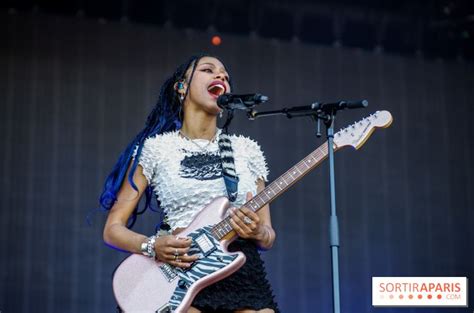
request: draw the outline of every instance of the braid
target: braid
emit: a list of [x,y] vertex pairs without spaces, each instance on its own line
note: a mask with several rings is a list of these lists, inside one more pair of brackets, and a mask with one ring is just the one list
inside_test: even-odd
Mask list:
[[[106,211],[110,210],[117,200],[117,195],[132,160],[131,169],[127,178],[130,184],[134,190],[139,191],[133,180],[133,176],[136,170],[144,143],[147,138],[169,131],[180,129],[182,125],[182,121],[180,116],[181,106],[182,105],[174,86],[176,82],[184,79],[189,68],[192,67],[188,82],[189,87],[194,75],[196,66],[201,58],[210,55],[202,54],[203,55],[192,56],[189,60],[178,67],[172,76],[165,81],[161,87],[158,101],[148,116],[144,127],[127,146],[120,155],[110,174],[106,178],[100,200],[101,207]],[[131,228],[135,223],[137,216],[145,212],[147,208],[157,211],[151,207],[151,202],[153,195],[153,191],[150,185],[145,189],[145,204],[143,209],[139,210],[138,205],[134,210],[128,222],[127,227]],[[184,96],[186,99],[190,88],[188,87]],[[160,204],[157,198],[158,208]]]

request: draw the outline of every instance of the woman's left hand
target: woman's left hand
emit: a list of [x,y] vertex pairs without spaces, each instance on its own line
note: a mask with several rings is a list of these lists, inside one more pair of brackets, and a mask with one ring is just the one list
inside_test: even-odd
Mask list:
[[[262,237],[262,233],[266,230],[264,228],[265,226],[260,223],[260,218],[255,212],[245,207],[239,209],[235,208],[231,208],[230,211],[231,220],[230,221],[233,228],[241,238],[258,240]],[[252,198],[252,193],[248,192],[247,195],[247,201]]]

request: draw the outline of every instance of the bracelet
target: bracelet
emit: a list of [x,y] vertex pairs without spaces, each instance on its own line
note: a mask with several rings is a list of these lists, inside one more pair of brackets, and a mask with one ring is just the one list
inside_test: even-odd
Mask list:
[[144,241],[141,245],[141,253],[144,255],[153,259],[156,257],[155,246],[156,239],[156,235],[155,235],[148,237],[146,241]]

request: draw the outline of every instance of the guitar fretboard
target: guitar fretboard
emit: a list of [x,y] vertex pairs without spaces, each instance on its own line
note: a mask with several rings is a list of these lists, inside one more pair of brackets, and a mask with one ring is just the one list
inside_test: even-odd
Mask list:
[[[287,171],[271,183],[263,190],[242,206],[245,207],[255,212],[274,200],[300,179],[312,170],[327,157],[328,154],[327,141],[294,166]],[[233,229],[230,223],[230,216],[228,216],[213,227],[212,231],[215,237],[220,240],[230,233]]]

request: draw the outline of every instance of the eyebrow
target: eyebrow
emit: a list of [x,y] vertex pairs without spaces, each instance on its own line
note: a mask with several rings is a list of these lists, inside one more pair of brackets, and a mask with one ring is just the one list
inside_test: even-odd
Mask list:
[[[210,65],[214,67],[215,69],[216,67],[216,65],[212,63],[208,62],[204,62],[206,63],[202,63],[197,66],[208,65]],[[226,74],[228,74],[227,69],[224,67],[223,67]]]

